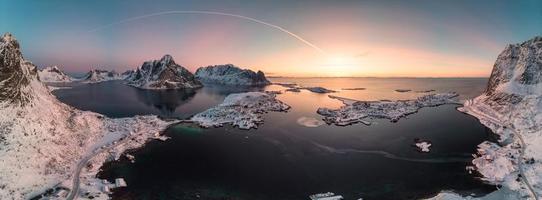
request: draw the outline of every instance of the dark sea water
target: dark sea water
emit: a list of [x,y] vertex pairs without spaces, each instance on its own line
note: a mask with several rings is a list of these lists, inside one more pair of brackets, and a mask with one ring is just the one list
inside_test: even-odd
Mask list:
[[[343,127],[324,125],[317,127],[306,127],[296,122],[301,117],[321,119],[315,112],[318,107],[338,107],[342,104],[326,95],[303,91],[299,93],[285,92],[277,97],[292,107],[288,113],[270,113],[265,115],[265,123],[255,130],[246,131],[231,127],[202,129],[192,124],[177,124],[164,131],[172,139],[165,141],[151,141],[144,147],[130,152],[135,158],[135,164],[123,159],[105,164],[99,177],[111,180],[118,177],[126,178],[129,187],[116,190],[113,195],[115,199],[308,199],[308,195],[330,191],[342,195],[347,199],[415,199],[432,196],[442,190],[452,190],[460,193],[482,195],[493,190],[494,186],[486,185],[478,179],[476,174],[469,174],[465,169],[471,159],[471,154],[476,152],[476,145],[492,137],[490,132],[475,119],[456,110],[457,104],[424,109],[394,124],[386,120],[377,120],[370,126],[359,124]],[[84,85],[53,92],[60,100],[81,109],[95,111],[111,117],[126,117],[143,114],[156,114],[165,117],[185,118],[220,103],[226,95],[237,92],[286,89],[275,85],[264,88],[233,88],[210,86],[195,90],[147,91],[126,86],[119,82],[107,82],[98,84]],[[340,91],[334,95],[363,100],[392,99],[409,99],[423,94],[414,92],[406,93],[394,92],[395,89],[429,90],[433,89],[438,92],[455,91],[461,94],[459,100],[473,97],[483,92],[487,79],[397,79],[359,78],[274,78],[272,82],[293,82],[306,86],[321,86]],[[429,139],[433,145],[430,153],[420,153],[412,146],[415,138]],[[340,90],[353,87],[363,87],[367,90]]]

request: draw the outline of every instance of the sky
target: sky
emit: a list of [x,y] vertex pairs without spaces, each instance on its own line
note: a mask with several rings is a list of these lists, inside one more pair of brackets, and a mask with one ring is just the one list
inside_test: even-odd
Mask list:
[[[166,54],[172,55],[177,63],[194,72],[198,67],[230,63],[245,68],[264,71],[268,76],[325,77],[488,77],[498,54],[509,44],[518,43],[542,34],[542,1],[533,0],[511,1],[486,0],[468,1],[456,0],[444,1],[349,1],[345,0],[335,1],[300,0],[292,1],[223,0],[219,1],[144,1],[140,0],[120,1],[105,0],[81,1],[0,0],[0,32],[10,32],[20,41],[24,57],[40,67],[56,65],[68,73],[82,73],[92,69],[116,70],[120,72],[139,67],[144,61],[159,59]],[[171,11],[200,11],[225,13],[230,15],[191,13],[152,15]]]

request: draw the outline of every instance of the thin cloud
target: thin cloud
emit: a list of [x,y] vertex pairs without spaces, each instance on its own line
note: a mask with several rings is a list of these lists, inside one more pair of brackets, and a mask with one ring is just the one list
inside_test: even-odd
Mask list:
[[355,55],[354,57],[359,58],[363,57],[367,57],[370,53],[369,51],[366,51]]

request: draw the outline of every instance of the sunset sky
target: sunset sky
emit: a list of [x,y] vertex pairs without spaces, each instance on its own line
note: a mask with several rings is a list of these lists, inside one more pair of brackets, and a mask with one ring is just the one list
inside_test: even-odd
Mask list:
[[[0,32],[12,32],[21,43],[25,57],[41,67],[55,65],[70,73],[82,73],[94,68],[122,71],[138,67],[146,60],[158,59],[165,54],[171,54],[179,64],[193,71],[202,66],[230,63],[246,68],[263,71],[272,76],[377,76],[440,77],[483,77],[489,75],[494,60],[506,44],[522,42],[542,33],[542,1],[334,1],[215,1],[112,1],[37,1],[0,0]],[[136,17],[166,11],[211,11],[250,17],[285,29],[310,43],[313,47],[276,28],[237,17],[193,13],[160,15],[119,23],[124,20]]]

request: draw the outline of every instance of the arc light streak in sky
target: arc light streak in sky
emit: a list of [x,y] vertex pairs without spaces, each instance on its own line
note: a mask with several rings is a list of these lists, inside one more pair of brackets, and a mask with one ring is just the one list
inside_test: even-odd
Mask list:
[[90,30],[87,32],[95,32],[113,26],[135,21],[146,18],[166,15],[177,14],[195,14],[214,15],[225,16],[243,19],[247,20],[268,26],[279,30],[291,36],[317,51],[323,55],[328,55],[324,50],[312,43],[306,40],[300,36],[296,34],[291,32],[284,28],[264,21],[249,17],[241,15],[226,13],[210,11],[198,11],[188,10],[184,11],[180,10],[178,11],[170,11],[160,12],[129,18],[113,23],[104,25]]

